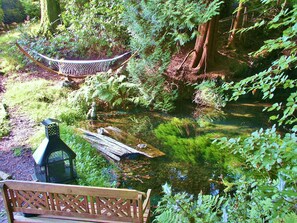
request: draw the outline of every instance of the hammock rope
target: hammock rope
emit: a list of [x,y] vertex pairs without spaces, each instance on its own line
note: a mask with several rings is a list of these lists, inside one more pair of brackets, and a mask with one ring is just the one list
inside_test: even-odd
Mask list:
[[35,51],[31,51],[39,58],[48,65],[46,66],[35,59],[25,50],[16,42],[17,47],[30,59],[35,63],[43,68],[55,73],[70,77],[77,78],[82,78],[88,75],[96,74],[98,72],[104,72],[108,71],[113,64],[118,60],[132,53],[128,52],[110,59],[92,60],[72,60],[54,59],[50,58]]

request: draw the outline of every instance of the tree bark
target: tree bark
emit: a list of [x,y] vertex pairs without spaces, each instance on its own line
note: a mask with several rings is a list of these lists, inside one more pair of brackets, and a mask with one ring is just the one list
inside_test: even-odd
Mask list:
[[194,46],[195,53],[191,63],[192,72],[198,74],[202,72],[202,71],[206,72],[207,68],[211,66],[214,62],[217,46],[217,37],[218,21],[219,16],[216,16],[206,23],[199,26],[198,29],[199,34],[200,34],[196,39],[195,48]]
[[42,35],[48,36],[52,35],[55,31],[58,25],[59,23],[60,25],[59,16],[61,12],[60,5],[58,0],[40,0],[41,14],[40,28],[39,31]]
[[234,19],[233,26],[232,26],[230,31],[231,31],[228,41],[227,47],[233,46],[234,42],[234,38],[237,30],[239,26],[239,22],[241,14],[241,12],[243,8],[243,2],[241,1],[240,0],[236,15]]

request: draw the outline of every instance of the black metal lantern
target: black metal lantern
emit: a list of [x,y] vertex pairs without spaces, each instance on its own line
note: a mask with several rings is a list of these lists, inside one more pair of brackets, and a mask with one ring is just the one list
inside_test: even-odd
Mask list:
[[34,153],[33,157],[35,161],[35,175],[37,179],[42,182],[67,183],[75,181],[76,176],[74,163],[76,155],[60,138],[58,120],[52,119],[48,119],[41,121],[45,128],[46,137]]

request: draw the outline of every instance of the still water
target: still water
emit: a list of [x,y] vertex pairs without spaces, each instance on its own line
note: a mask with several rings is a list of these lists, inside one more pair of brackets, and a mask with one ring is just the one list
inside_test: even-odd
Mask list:
[[[204,120],[211,123],[211,131],[215,133],[219,136],[234,137],[244,134],[248,134],[257,129],[261,128],[265,128],[269,126],[267,113],[261,112],[266,104],[254,103],[247,103],[243,102],[239,103],[230,104],[221,111],[206,110],[198,112],[193,110],[191,106],[187,107],[185,106],[174,114],[146,113],[141,112],[132,114],[123,112],[119,112],[107,114],[102,114],[99,121],[94,124],[94,128],[105,126],[110,126],[117,127],[130,134],[157,148],[167,155],[151,159],[144,157],[129,157],[123,160],[118,164],[121,170],[119,178],[120,187],[138,189],[136,190],[145,191],[149,188],[153,189],[153,203],[162,195],[162,185],[166,183],[171,184],[174,191],[185,191],[192,194],[197,194],[201,191],[206,194],[213,193],[219,189],[210,182],[210,179],[217,180],[222,176],[226,175],[222,168],[213,163],[202,160],[193,163],[185,160],[181,161],[175,158],[170,152],[170,148],[166,148],[161,140],[156,138],[154,131],[159,125],[169,123],[172,119],[177,118],[182,119],[186,118],[196,122],[199,120]],[[188,150],[181,147],[180,150]],[[203,132],[198,133],[203,135]],[[189,151],[182,151],[186,153]]]

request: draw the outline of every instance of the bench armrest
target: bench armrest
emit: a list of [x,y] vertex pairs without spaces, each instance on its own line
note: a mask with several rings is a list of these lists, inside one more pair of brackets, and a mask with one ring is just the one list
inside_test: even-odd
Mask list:
[[149,207],[150,205],[150,201],[151,189],[148,189],[146,194],[146,198],[143,203],[143,210],[144,212],[147,208],[151,208]]

